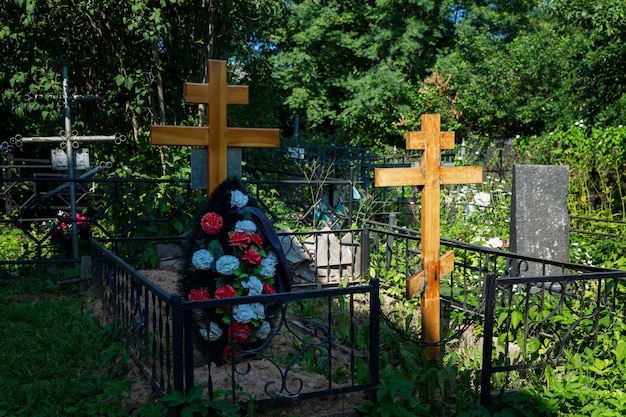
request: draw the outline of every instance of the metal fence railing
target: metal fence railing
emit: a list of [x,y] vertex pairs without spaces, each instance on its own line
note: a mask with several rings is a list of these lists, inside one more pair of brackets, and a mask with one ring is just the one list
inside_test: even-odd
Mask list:
[[[564,361],[564,351],[578,352],[596,343],[599,332],[611,332],[607,325],[617,311],[626,312],[626,272],[536,258],[506,251],[478,246],[448,239],[441,239],[442,251],[453,250],[455,255],[454,271],[448,276],[442,277],[440,285],[442,304],[467,313],[478,327],[483,327],[482,360],[481,403],[489,407],[493,389],[499,390],[506,389],[509,378],[499,376],[558,365]],[[421,237],[419,232],[404,228],[369,222],[362,237],[363,253],[369,257],[364,261],[375,274],[381,278],[381,289],[386,289],[385,274],[409,276],[419,270]],[[442,345],[453,338],[444,334]],[[447,329],[452,333],[458,329]]]
[[[188,392],[199,382],[207,399],[214,400],[217,392],[227,393],[223,398],[236,403],[247,403],[252,397],[257,405],[354,392],[372,392],[378,384],[379,308],[378,282],[374,278],[368,284],[229,299],[217,299],[191,302],[161,289],[129,264],[93,238],[91,242],[93,277],[103,301],[106,319],[118,327],[123,342],[157,393],[164,395],[173,391]],[[233,341],[216,352],[212,343],[203,343],[201,328],[209,329],[217,310],[226,311],[232,321],[233,305],[259,303],[266,306],[266,320],[271,323],[271,332],[263,341],[237,349]]]

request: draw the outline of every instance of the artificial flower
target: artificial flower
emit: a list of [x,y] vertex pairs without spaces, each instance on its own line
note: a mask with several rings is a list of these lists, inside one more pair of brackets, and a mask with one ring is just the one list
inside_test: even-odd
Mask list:
[[268,283],[269,282],[264,282],[263,285],[262,290],[262,294],[275,294],[276,292],[276,291],[273,286]]
[[247,248],[250,245],[251,241],[251,236],[243,232],[235,232],[229,236],[229,245],[235,247]]
[[254,234],[257,230],[256,226],[254,222],[250,220],[240,220],[236,222],[234,229],[235,232],[243,232],[249,234]]
[[260,323],[260,324],[259,328],[255,334],[255,337],[261,340],[262,340],[266,339],[269,335],[271,331],[271,326],[269,322],[264,320]]
[[232,275],[236,269],[238,269],[240,265],[240,261],[237,257],[230,255],[224,255],[217,260],[216,265],[217,272],[223,275]]
[[255,234],[250,235],[250,239],[252,243],[256,244],[257,246],[262,247],[263,245],[263,241],[262,237],[258,234],[255,233]]
[[238,190],[234,190],[232,191],[231,192],[231,207],[235,207],[242,208],[248,204],[249,199],[247,195]]
[[196,268],[202,270],[209,270],[214,260],[214,258],[210,251],[206,249],[200,249],[195,252],[192,256],[192,265]]
[[242,287],[248,289],[248,295],[250,296],[257,295],[261,295],[264,288],[264,283],[261,282],[258,278],[254,276],[250,276],[247,281],[243,281],[242,283]]
[[216,289],[215,293],[215,297],[216,299],[221,298],[233,298],[237,296],[237,294],[234,288],[230,285],[224,285]]
[[240,353],[238,349],[236,349],[233,351],[230,344],[227,344],[224,349],[222,355],[222,360],[227,361],[225,362],[230,362],[233,356],[237,356]]
[[251,249],[247,249],[249,250],[245,250],[242,257],[242,261],[249,265],[256,266],[260,266],[262,262],[262,258],[258,251]]
[[261,263],[262,269],[260,275],[267,277],[273,277],[276,272],[276,268],[278,260],[274,252],[269,252],[267,256],[263,259]]
[[202,328],[199,331],[201,335],[204,339],[212,342],[218,340],[223,334],[223,332],[219,325],[213,322],[211,322],[209,327],[209,331],[208,333],[206,329]]
[[200,223],[203,231],[209,235],[213,235],[219,233],[223,225],[223,221],[222,217],[218,214],[213,212],[209,212],[202,216]]
[[236,322],[228,327],[228,334],[229,338],[233,340],[235,343],[239,343],[243,342],[249,338],[251,331],[250,325],[245,323]]
[[208,292],[205,288],[202,288],[198,289],[192,289],[189,294],[188,299],[190,301],[198,301],[207,300],[211,298]]
[[264,306],[259,303],[254,303],[250,304],[244,304],[238,305],[233,307],[233,319],[241,323],[248,323],[256,319],[264,319],[265,315]]

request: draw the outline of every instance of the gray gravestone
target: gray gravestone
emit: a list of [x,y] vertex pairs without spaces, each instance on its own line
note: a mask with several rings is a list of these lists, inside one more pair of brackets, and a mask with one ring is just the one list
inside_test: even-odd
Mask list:
[[[568,262],[570,217],[567,208],[567,203],[569,172],[569,166],[525,165],[516,165],[513,170],[510,235],[510,251],[545,259]],[[520,271],[522,276],[538,276],[543,274],[540,264],[529,264],[527,270]],[[546,275],[560,274],[560,268],[549,268],[545,270]]]

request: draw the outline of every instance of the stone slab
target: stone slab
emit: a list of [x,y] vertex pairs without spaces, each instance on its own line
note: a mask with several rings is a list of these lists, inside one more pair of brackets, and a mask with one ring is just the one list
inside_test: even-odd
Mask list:
[[[569,248],[570,218],[567,208],[567,202],[569,175],[569,166],[530,165],[515,165],[513,171],[510,235],[510,251],[545,259],[569,262]],[[520,271],[521,275],[528,276],[535,276],[544,275],[539,264],[530,264],[526,270]],[[546,275],[560,274],[560,268],[547,268]]]

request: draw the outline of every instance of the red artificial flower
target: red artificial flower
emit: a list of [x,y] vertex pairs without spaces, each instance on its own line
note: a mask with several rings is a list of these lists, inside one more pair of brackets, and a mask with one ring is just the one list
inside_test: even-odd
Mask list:
[[201,221],[201,226],[203,231],[208,234],[211,235],[217,234],[221,230],[223,225],[223,221],[222,217],[218,214],[213,212],[209,212],[202,216]]
[[264,246],[263,245],[263,242],[262,237],[258,234],[254,234],[250,236],[250,240],[255,244],[260,247]]
[[233,356],[237,356],[241,353],[237,350],[233,351],[232,352],[230,344],[227,344],[224,349],[222,355],[222,359],[226,362],[230,362]]
[[[220,287],[215,291],[215,297],[216,299],[227,298],[233,298],[237,296],[237,294],[235,290],[232,286],[228,285],[224,285]],[[225,306],[221,306],[222,309],[227,309],[231,307],[227,305]]]
[[238,246],[243,248],[247,248],[249,246],[251,239],[251,237],[244,232],[234,232],[229,238],[229,245],[232,246]]
[[261,265],[262,261],[262,257],[261,256],[257,251],[252,249],[248,249],[243,253],[242,260],[248,264],[251,265],[256,266]]
[[264,282],[263,284],[263,288],[262,293],[265,294],[275,294],[276,292],[276,291],[273,286],[268,283],[269,282]]
[[190,301],[196,301],[207,300],[211,298],[207,290],[203,288],[199,289],[192,289],[189,294],[188,299]]
[[241,323],[236,321],[228,327],[228,337],[232,339],[235,343],[239,343],[243,342],[249,338],[251,331],[250,325],[246,323]]

